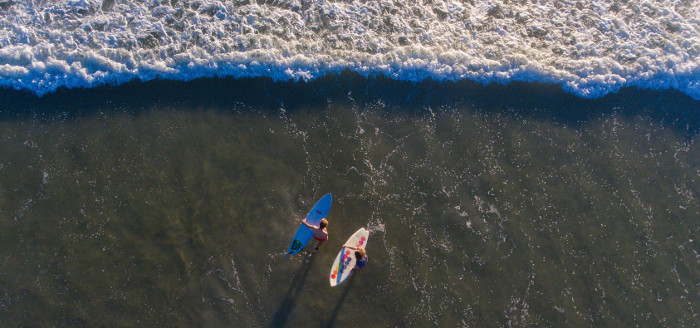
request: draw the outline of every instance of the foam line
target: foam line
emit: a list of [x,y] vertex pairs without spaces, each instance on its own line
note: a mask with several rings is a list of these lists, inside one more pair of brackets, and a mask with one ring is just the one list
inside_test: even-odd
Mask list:
[[293,80],[310,80],[348,69],[366,76],[382,75],[405,81],[468,79],[484,83],[498,82],[533,81],[560,84],[565,90],[585,98],[596,98],[626,87],[657,89],[676,89],[700,100],[700,9],[692,3],[675,0],[612,2],[528,1],[523,4],[496,0],[461,3],[437,0],[429,3],[394,1],[354,1],[350,2],[271,0],[263,4],[234,1],[193,0],[172,2],[168,0],[138,1],[61,0],[57,1],[9,1],[0,4],[0,86],[29,91],[42,95],[60,88],[88,87],[159,78],[185,81],[202,77],[268,77],[278,81]]

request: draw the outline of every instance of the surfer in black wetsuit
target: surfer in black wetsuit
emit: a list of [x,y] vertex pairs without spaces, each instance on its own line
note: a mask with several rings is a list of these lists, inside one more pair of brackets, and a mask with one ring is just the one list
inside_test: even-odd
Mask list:
[[316,244],[315,250],[318,250],[323,243],[328,240],[328,229],[327,231],[328,222],[326,219],[322,219],[319,226],[312,225],[307,223],[305,218],[304,220],[303,218],[302,223],[313,230],[314,234],[314,239],[318,241],[317,246]]

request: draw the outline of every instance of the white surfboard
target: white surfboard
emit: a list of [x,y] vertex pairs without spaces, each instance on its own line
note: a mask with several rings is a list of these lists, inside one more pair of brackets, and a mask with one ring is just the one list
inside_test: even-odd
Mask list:
[[[343,246],[336,257],[331,269],[329,278],[331,287],[337,286],[349,277],[355,265],[356,261],[354,250],[344,247]],[[366,229],[361,228],[353,234],[343,245],[351,245],[355,247],[362,247],[366,249],[369,233]]]

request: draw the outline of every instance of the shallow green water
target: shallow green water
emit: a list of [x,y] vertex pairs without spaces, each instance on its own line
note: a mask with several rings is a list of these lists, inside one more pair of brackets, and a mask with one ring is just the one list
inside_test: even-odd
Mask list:
[[[160,102],[153,90],[174,93],[167,84],[142,91],[116,88],[117,95],[101,102],[90,90],[45,99],[21,100],[0,122],[0,326],[231,326],[235,327],[322,326],[424,327],[521,326],[694,326],[698,324],[700,204],[700,150],[694,130],[683,115],[659,116],[660,107],[639,107],[633,97],[567,103],[569,97],[544,88],[521,106],[500,96],[516,89],[468,89],[460,100],[448,99],[449,88],[425,91],[425,86],[383,85],[375,93],[376,82],[357,82],[345,90],[342,82],[283,91],[267,86],[271,95],[236,84],[236,93],[220,101],[199,94],[221,92],[196,85],[174,101]],[[328,191],[335,197],[329,217],[330,240],[315,254],[306,251],[286,259],[284,255],[300,219]],[[328,286],[329,268],[341,245],[354,231],[363,226],[370,230],[368,267],[335,289]],[[697,102],[685,101],[687,113],[698,114]],[[316,94],[302,101],[296,92]],[[407,99],[420,93],[420,101]]]

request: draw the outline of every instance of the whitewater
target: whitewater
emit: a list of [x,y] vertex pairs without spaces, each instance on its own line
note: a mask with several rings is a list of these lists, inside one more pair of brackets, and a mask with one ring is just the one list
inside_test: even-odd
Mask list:
[[90,87],[119,84],[127,81],[160,79],[189,80],[205,77],[268,77],[277,81],[310,80],[348,70],[367,76],[385,76],[396,80],[417,81],[428,79],[440,81],[472,80],[480,83],[530,81],[560,84],[567,91],[585,98],[596,98],[626,87],[653,89],[675,89],[700,100],[700,4],[697,0],[561,1],[528,0],[398,1],[374,0],[368,1],[286,0],[256,1],[166,0],[137,1],[115,0],[0,0],[0,86],[44,95],[60,88]]

